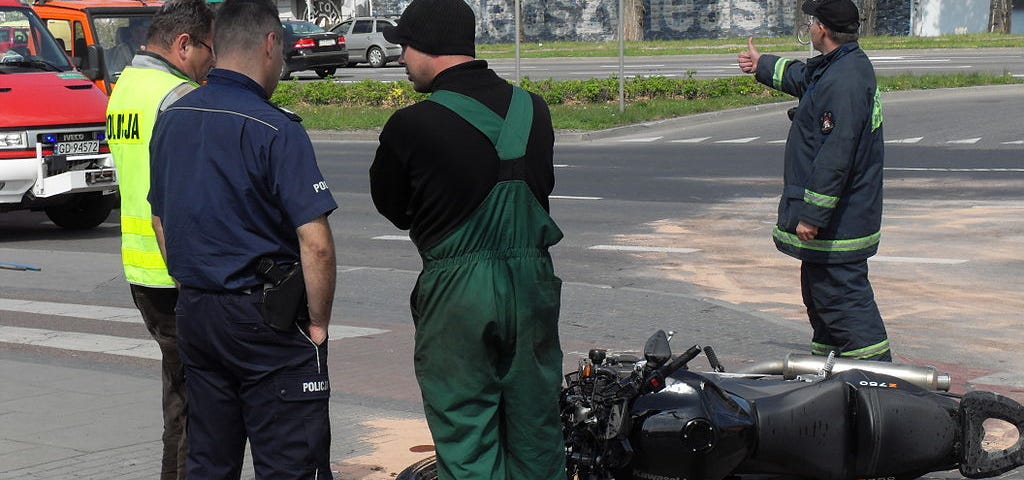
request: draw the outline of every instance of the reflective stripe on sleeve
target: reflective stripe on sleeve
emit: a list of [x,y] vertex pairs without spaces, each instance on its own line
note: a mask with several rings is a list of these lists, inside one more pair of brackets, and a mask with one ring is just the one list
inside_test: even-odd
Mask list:
[[816,239],[805,241],[801,240],[794,234],[783,231],[776,226],[773,232],[773,237],[783,243],[810,250],[829,252],[844,252],[862,250],[873,246],[879,243],[881,234],[880,231],[865,237],[850,239],[822,240]]
[[774,67],[773,74],[773,87],[776,89],[782,89],[782,83],[786,65],[793,60],[786,58],[779,58],[776,62]]
[[822,194],[806,189],[805,188],[803,201],[806,203],[825,208],[835,208],[839,202],[839,197],[830,196]]

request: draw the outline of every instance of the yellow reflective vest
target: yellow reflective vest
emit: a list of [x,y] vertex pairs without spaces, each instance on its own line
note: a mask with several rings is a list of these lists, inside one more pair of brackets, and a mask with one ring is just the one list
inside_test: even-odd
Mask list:
[[156,119],[163,101],[167,94],[184,83],[195,83],[169,72],[153,68],[126,67],[122,72],[108,103],[106,122],[108,144],[114,158],[120,192],[121,204],[122,258],[126,279],[129,283],[153,287],[173,287],[174,283],[168,272],[152,227],[151,210],[147,197],[150,185],[150,164],[149,145]]

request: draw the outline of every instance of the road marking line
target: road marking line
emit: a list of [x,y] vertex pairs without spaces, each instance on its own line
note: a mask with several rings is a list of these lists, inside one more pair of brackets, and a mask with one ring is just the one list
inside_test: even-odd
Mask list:
[[[67,317],[123,323],[144,324],[141,315],[137,309],[128,308],[32,301],[24,300],[4,299],[0,298],[0,311],[6,311]],[[329,325],[329,333],[331,340],[387,333],[388,330],[340,325]]]
[[619,141],[625,143],[649,143],[654,142],[663,138],[665,138],[661,136],[656,137],[637,138],[629,139],[625,139]]
[[901,67],[897,66],[889,67],[880,67],[874,69],[876,70],[899,70],[908,68],[921,69],[970,69],[974,68],[973,65],[961,65],[939,66],[916,66],[911,67],[907,67],[905,66]]
[[382,235],[381,236],[371,237],[375,240],[396,241],[412,241],[407,235]]
[[569,196],[555,195],[551,195],[548,199],[554,199],[577,200],[602,200],[604,197],[588,196]]
[[673,140],[669,142],[671,143],[700,143],[709,139],[713,137],[697,137],[699,138],[694,138],[678,140]]
[[0,342],[26,345],[30,345],[77,351],[100,353],[122,356],[160,360],[162,357],[159,347],[156,342],[151,339],[140,339],[74,332],[60,332],[49,330],[4,326],[0,326]]
[[883,143],[890,144],[915,144],[923,140],[923,137],[912,137],[908,138],[889,140]]
[[974,138],[955,140],[951,140],[946,142],[948,144],[975,144],[979,142],[982,138],[978,137]]
[[1024,140],[1017,140],[1019,141],[1002,142],[1003,145],[1024,145]]
[[935,168],[913,167],[885,167],[884,170],[897,171],[910,171],[933,172],[1024,172],[1024,168]]
[[745,137],[747,138],[742,138],[726,140],[717,141],[714,143],[725,144],[742,144],[749,143],[760,138],[761,137]]
[[783,144],[787,142],[787,140],[772,140],[774,141],[769,141],[766,143],[771,144]]
[[939,264],[954,265],[966,263],[969,260],[957,259],[929,258],[919,257],[881,256],[877,255],[868,259],[876,262],[897,263],[931,264]]
[[[898,58],[888,58],[882,57],[877,63],[947,63],[951,61],[951,59],[922,59]],[[871,58],[872,62],[875,63],[875,59]]]
[[567,164],[555,164],[554,163],[553,168],[567,168],[570,166]]
[[699,252],[701,249],[687,248],[663,247],[649,247],[639,246],[617,245],[595,245],[587,248],[593,250],[616,251],[639,252],[662,253],[681,253],[685,254]]

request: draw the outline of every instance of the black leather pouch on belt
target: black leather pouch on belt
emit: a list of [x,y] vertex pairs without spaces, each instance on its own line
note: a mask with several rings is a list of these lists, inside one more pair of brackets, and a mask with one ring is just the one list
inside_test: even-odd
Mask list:
[[262,296],[261,311],[264,322],[273,329],[280,331],[290,330],[300,316],[305,316],[307,305],[304,279],[300,263],[296,262],[286,268],[279,267],[271,258],[261,257],[258,261],[257,268],[258,274],[269,284],[264,287]]

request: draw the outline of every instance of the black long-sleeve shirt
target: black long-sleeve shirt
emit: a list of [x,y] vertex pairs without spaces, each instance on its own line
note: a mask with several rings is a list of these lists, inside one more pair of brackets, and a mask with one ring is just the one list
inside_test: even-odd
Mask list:
[[[486,136],[452,111],[435,102],[423,101],[395,112],[381,132],[380,143],[370,170],[371,194],[377,210],[399,228],[410,230],[410,236],[420,250],[424,250],[434,245],[462,223],[482,202],[498,182],[499,160],[495,149]],[[432,90],[450,90],[476,99],[501,116],[506,115],[513,87],[488,68],[485,61],[475,60],[443,70],[434,80]],[[525,156],[526,181],[539,202],[547,211],[548,197],[554,186],[553,163],[553,134],[549,110],[541,97],[531,94],[534,106],[534,119]]]

